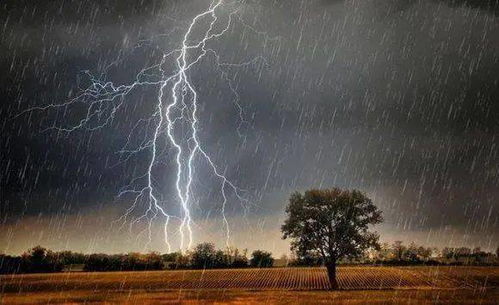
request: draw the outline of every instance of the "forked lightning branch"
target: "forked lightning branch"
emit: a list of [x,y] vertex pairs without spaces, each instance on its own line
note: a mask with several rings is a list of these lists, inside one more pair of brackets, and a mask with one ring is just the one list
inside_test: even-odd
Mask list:
[[[238,120],[243,120],[243,109],[239,103],[238,95],[224,69],[228,67],[241,67],[264,61],[260,56],[245,62],[235,63],[222,62],[220,57],[214,49],[207,46],[208,42],[218,39],[225,34],[236,20],[241,24],[259,35],[264,34],[245,24],[237,14],[237,10],[226,13],[223,0],[213,0],[207,9],[194,17],[190,22],[184,33],[178,48],[164,52],[160,62],[143,69],[135,76],[135,81],[129,84],[117,85],[111,81],[103,81],[86,72],[92,83],[76,97],[64,103],[30,108],[22,113],[59,108],[67,109],[77,104],[83,104],[87,112],[77,123],[69,127],[56,124],[48,128],[69,133],[79,130],[93,131],[110,125],[117,117],[121,108],[126,104],[130,93],[140,87],[156,88],[155,111],[149,118],[136,122],[122,152],[131,155],[147,151],[149,156],[148,166],[143,174],[135,178],[119,192],[118,197],[131,196],[131,204],[117,222],[129,225],[130,229],[141,221],[147,223],[143,232],[148,238],[147,247],[152,240],[155,220],[162,221],[164,241],[169,252],[175,249],[185,250],[191,248],[194,238],[193,219],[191,210],[193,201],[193,187],[196,163],[203,159],[211,170],[213,179],[217,179],[220,186],[219,191],[222,199],[219,205],[221,213],[222,225],[228,246],[230,241],[230,229],[226,214],[230,194],[241,203],[247,203],[247,199],[239,188],[227,178],[221,166],[216,164],[205,149],[199,134],[199,119],[202,114],[199,109],[200,96],[189,74],[191,70],[207,56],[212,56],[216,64],[214,71],[223,74],[229,88],[234,93],[234,105],[239,114]],[[174,152],[171,156],[175,169],[174,190],[179,212],[174,214],[164,201],[160,200],[161,192],[156,184],[154,170],[165,151],[159,148],[159,142],[166,140]],[[132,141],[134,129],[142,124],[152,124],[150,137],[137,148],[127,149],[128,143]],[[144,202],[146,207],[142,216],[131,216]],[[174,62],[174,72],[164,69],[170,61]],[[147,181],[141,186],[137,188],[137,181]],[[178,236],[176,243],[172,242],[172,235]],[[220,13],[225,13],[226,18],[219,18]],[[159,71],[156,75],[151,71]]]

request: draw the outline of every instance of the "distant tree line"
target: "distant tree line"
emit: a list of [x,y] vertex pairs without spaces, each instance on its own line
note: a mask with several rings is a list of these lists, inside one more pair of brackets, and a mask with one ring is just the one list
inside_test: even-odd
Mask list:
[[[446,247],[441,250],[435,247],[426,247],[413,242],[406,246],[402,241],[396,241],[391,244],[387,243],[382,243],[378,249],[372,249],[366,252],[361,256],[355,259],[344,259],[339,262],[341,264],[371,264],[394,265],[419,265],[423,264],[430,265],[495,265],[499,264],[499,248],[493,253],[484,251],[479,248],[472,249],[467,247],[462,247],[452,248]],[[324,264],[320,255],[301,255],[294,253],[291,258],[288,258],[288,265],[293,266],[320,266]]]
[[39,246],[38,246],[31,249],[19,256],[0,255],[0,274],[13,273],[36,273],[57,272],[62,271],[64,266],[63,261],[59,259],[57,253]]
[[[177,252],[165,254],[154,252],[144,254],[138,253],[116,254],[85,254],[69,251],[54,252],[38,245],[19,256],[12,256],[0,254],[0,274],[23,273],[37,273],[60,272],[66,270],[97,271],[132,271],[178,269],[210,269],[233,268],[264,268],[273,267],[276,261],[270,252],[259,250],[253,251],[249,259],[246,250],[242,251],[236,248],[218,249],[211,243],[201,243],[192,250],[184,253]],[[379,249],[368,251],[356,259],[342,259],[339,264],[371,264],[394,265],[495,265],[499,264],[499,248],[495,254],[476,248],[472,249],[464,247],[438,249],[433,247],[426,247],[412,243],[406,245],[399,240],[392,243],[382,243]],[[283,256],[278,260],[280,266],[323,266],[324,263],[320,255],[301,255],[295,253],[290,256]]]
[[213,243],[203,243],[198,245],[191,251],[184,253],[177,252],[162,255],[156,252],[152,252],[145,254],[138,253],[116,254],[85,254],[68,251],[54,252],[38,245],[19,256],[0,255],[0,274],[21,273],[36,273],[59,272],[66,270],[99,271],[133,271],[175,269],[200,269],[223,268],[245,268],[249,267],[260,268],[273,267],[274,259],[269,251],[255,250],[248,259],[246,250],[241,251],[236,248],[229,248],[224,250],[216,249]]
[[201,243],[195,247],[192,251],[189,251],[184,254],[177,252],[163,255],[163,259],[167,265],[167,269],[203,269],[226,268],[243,268],[250,267],[261,268],[272,267],[274,263],[274,259],[270,252],[259,250],[253,251],[249,260],[247,256],[247,250],[240,251],[238,248],[228,248],[224,250],[218,249],[211,243]]
[[164,265],[160,253],[155,252],[144,254],[138,253],[116,254],[111,255],[103,254],[94,254],[88,255],[84,261],[83,271],[133,271],[156,270],[162,270]]
[[374,251],[368,254],[368,258],[378,263],[390,264],[441,264],[464,265],[493,265],[499,262],[497,254],[498,250],[494,253],[482,251],[480,248],[471,249],[466,247],[452,248],[446,247],[441,250],[435,247],[424,247],[413,242],[406,246],[400,241],[395,241],[391,246],[387,243],[383,243],[378,251]]

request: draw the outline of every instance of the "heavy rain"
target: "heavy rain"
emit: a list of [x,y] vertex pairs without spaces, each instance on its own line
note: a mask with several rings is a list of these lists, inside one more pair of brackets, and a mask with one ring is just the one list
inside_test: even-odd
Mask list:
[[262,249],[286,260],[297,255],[283,235],[291,194],[316,189],[360,190],[382,213],[383,222],[372,222],[382,245],[411,244],[433,249],[432,258],[444,256],[443,250],[463,248],[494,257],[499,245],[499,6],[498,0],[166,0],[83,0],[31,1],[6,0],[0,3],[0,254],[17,256],[38,245],[57,251],[74,251],[84,253],[187,253],[203,242],[221,249]]

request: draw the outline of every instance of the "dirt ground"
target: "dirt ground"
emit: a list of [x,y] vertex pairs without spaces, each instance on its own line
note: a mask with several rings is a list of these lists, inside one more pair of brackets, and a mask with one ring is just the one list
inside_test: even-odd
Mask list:
[[399,290],[370,290],[336,291],[332,292],[326,291],[298,291],[248,290],[233,289],[229,290],[176,290],[147,292],[143,291],[100,292],[96,293],[89,291],[70,291],[55,293],[48,292],[38,293],[8,293],[0,297],[0,304],[24,305],[31,304],[115,304],[137,305],[142,304],[146,305],[159,304],[222,304],[241,305],[246,304],[250,305],[265,304],[271,305],[298,304],[341,304],[358,305],[405,304],[409,305],[436,304],[470,304],[495,305],[499,304],[499,291],[495,289],[482,290],[478,291],[467,289],[461,290],[421,289]]

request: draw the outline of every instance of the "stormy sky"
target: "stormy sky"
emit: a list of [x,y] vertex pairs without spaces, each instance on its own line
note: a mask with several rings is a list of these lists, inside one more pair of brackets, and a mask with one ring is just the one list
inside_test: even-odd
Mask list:
[[[352,0],[230,1],[219,10],[222,22],[233,12],[237,12],[226,34],[208,43],[223,63],[250,62],[242,66],[225,65],[222,71],[211,53],[189,72],[199,96],[199,138],[221,171],[242,190],[247,202],[242,202],[229,192],[226,213],[230,227],[232,244],[241,248],[264,248],[279,254],[289,251],[287,242],[280,240],[279,229],[290,192],[329,187],[357,188],[367,193],[384,212],[385,223],[377,228],[384,240],[402,239],[435,246],[462,245],[496,249],[499,237],[499,3],[495,0]],[[178,47],[191,19],[209,6],[209,0],[185,1],[21,1],[7,0],[0,5],[0,252],[17,253],[37,244],[57,249],[108,252],[125,252],[133,250],[166,250],[159,232],[147,246],[143,232],[146,223],[140,221],[130,230],[115,221],[131,207],[132,197],[116,197],[122,189],[144,173],[151,154],[147,148],[133,155],[125,151],[139,148],[152,133],[147,121],[154,112],[157,87],[142,87],[130,93],[119,110],[105,127],[89,131],[99,123],[69,133],[50,129],[55,126],[66,128],[77,125],[86,114],[81,106],[23,112],[29,108],[63,103],[78,95],[95,78],[120,84],[130,84],[140,70],[161,60],[162,55]],[[196,242],[212,241],[223,247],[220,182],[210,171],[208,165],[200,159],[196,161],[192,208]],[[172,148],[165,142],[154,173],[163,205],[174,213],[178,206],[173,186]],[[160,220],[153,222],[153,232],[162,231]],[[131,214],[138,217],[143,211],[141,205]],[[236,103],[242,106],[242,120]]]

